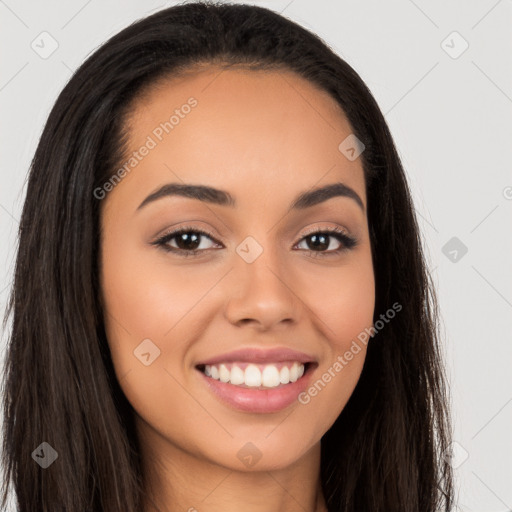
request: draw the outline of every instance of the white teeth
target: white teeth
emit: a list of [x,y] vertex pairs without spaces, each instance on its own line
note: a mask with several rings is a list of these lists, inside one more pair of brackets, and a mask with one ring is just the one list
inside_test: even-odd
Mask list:
[[228,382],[230,379],[230,373],[231,373],[224,364],[221,364],[219,368],[219,377],[221,382]]
[[250,387],[257,387],[261,386],[261,378],[262,380],[261,372],[257,366],[249,364],[245,370],[245,384]]
[[204,372],[207,376],[225,383],[230,383],[233,385],[244,385],[247,387],[259,387],[272,388],[290,383],[296,382],[304,373],[305,368],[303,363],[296,362],[286,363],[280,369],[274,364],[261,365],[249,364],[243,369],[235,363],[230,363],[215,365],[205,365]]
[[295,382],[298,378],[298,364],[294,362],[290,370],[290,374],[289,378],[291,382]]
[[239,385],[244,383],[245,377],[244,371],[239,368],[238,366],[234,365],[231,370],[230,383],[234,385]]
[[280,383],[280,378],[279,372],[276,367],[272,365],[267,365],[264,369],[262,373],[262,385],[265,387],[277,387]]

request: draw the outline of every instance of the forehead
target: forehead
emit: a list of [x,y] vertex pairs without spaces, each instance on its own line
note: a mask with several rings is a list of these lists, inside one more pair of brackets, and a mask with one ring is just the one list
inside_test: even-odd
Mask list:
[[358,191],[366,205],[364,177],[360,158],[350,162],[338,148],[341,142],[353,132],[341,108],[330,95],[291,71],[273,70],[222,69],[214,66],[161,80],[135,102],[128,118],[129,141],[127,158],[135,151],[144,146],[153,146],[122,181],[123,193],[142,194],[163,183],[179,181],[216,186],[232,191],[233,195],[250,194],[253,199],[279,189],[282,198],[295,196],[296,191],[338,181],[345,183]]

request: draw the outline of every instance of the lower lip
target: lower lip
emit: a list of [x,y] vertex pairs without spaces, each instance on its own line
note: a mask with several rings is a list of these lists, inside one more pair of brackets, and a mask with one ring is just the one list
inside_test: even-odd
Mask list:
[[297,400],[298,395],[306,389],[309,383],[312,373],[314,369],[311,365],[301,378],[294,382],[274,388],[264,389],[254,389],[237,386],[214,379],[207,376],[200,370],[195,370],[200,373],[208,387],[222,402],[234,408],[245,412],[256,413],[270,413],[277,412],[289,406]]

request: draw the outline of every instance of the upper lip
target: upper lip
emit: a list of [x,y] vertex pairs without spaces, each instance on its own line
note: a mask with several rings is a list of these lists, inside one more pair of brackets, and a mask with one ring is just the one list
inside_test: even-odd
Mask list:
[[233,362],[237,361],[244,362],[260,363],[261,364],[273,362],[294,361],[302,363],[314,362],[316,360],[313,357],[305,353],[283,347],[283,348],[262,349],[256,348],[244,348],[235,350],[228,353],[221,354],[200,362],[198,365],[213,365],[226,362]]

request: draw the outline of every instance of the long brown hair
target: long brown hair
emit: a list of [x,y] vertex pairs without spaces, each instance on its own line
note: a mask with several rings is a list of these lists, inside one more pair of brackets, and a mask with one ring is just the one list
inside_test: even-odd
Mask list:
[[[99,298],[98,269],[100,203],[94,193],[119,167],[126,138],[125,121],[134,100],[163,77],[173,76],[199,63],[216,63],[260,69],[289,69],[329,93],[344,111],[356,136],[366,145],[361,157],[366,180],[369,225],[376,283],[375,319],[397,301],[404,309],[369,343],[364,369],[349,402],[321,442],[321,480],[328,509],[332,512],[434,512],[451,509],[453,498],[451,466],[444,456],[451,436],[446,384],[439,343],[437,302],[421,246],[420,234],[403,168],[381,110],[358,74],[318,37],[272,10],[254,6],[205,3],[189,3],[164,9],[125,28],[95,51],[77,70],[59,96],[49,116],[31,164],[20,228],[14,283],[4,321],[13,315],[4,372],[4,415],[2,460],[6,477],[3,488],[4,507],[10,486],[14,489],[19,512],[50,511],[80,511],[139,512],[144,492],[137,439],[133,427],[133,411],[116,381],[105,333]],[[44,441],[58,452],[58,460],[45,470],[33,461],[32,453]]]

